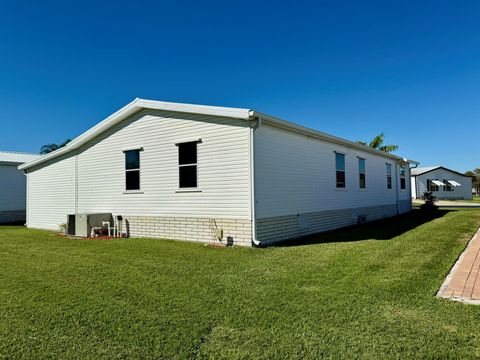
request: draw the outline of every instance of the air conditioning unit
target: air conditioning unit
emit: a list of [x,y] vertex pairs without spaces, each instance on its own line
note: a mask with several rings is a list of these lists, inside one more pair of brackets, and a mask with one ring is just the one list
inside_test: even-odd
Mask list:
[[77,236],[82,237],[89,237],[91,233],[92,227],[101,227],[103,222],[107,222],[112,223],[112,213],[84,213],[82,214],[69,214],[67,220],[67,231],[69,235]]

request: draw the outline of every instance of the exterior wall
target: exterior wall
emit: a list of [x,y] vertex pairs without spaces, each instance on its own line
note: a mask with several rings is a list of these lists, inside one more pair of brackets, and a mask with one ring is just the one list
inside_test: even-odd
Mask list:
[[[123,221],[123,226],[132,237],[145,237],[169,239],[182,240],[213,243],[218,242],[222,244],[233,245],[251,246],[252,242],[251,229],[252,229],[250,220],[219,219],[205,218],[171,217],[157,217],[129,216]],[[219,242],[216,236],[217,230],[223,230],[223,239]]]
[[[359,215],[364,215],[367,221],[375,220],[411,210],[411,189],[409,169],[406,169],[406,190],[396,189],[399,184],[399,166],[392,159],[327,142],[262,124],[255,132],[255,189],[257,233],[257,239],[261,241],[274,242],[313,233],[330,230],[358,223]],[[336,189],[335,151],[346,155],[346,189]],[[359,189],[358,157],[366,159],[366,189]],[[392,164],[392,189],[387,189],[386,163]]]
[[424,192],[427,191],[427,180],[438,180],[443,182],[443,180],[453,180],[461,184],[461,187],[453,187],[453,191],[449,192],[443,190],[443,187],[440,187],[438,192],[434,192],[437,198],[442,199],[458,199],[471,200],[473,197],[471,189],[472,189],[472,179],[468,177],[441,168],[416,176],[417,194],[418,198],[422,198]]
[[17,222],[25,221],[26,195],[26,178],[23,172],[17,169],[18,164],[13,164],[9,165],[0,165],[0,223]]
[[[207,239],[206,231],[198,224],[206,219],[222,223],[232,221],[251,223],[250,201],[249,140],[249,122],[227,118],[149,110],[143,110],[105,132],[67,158],[52,161],[48,166],[40,166],[29,173],[29,227],[58,229],[60,223],[65,223],[67,214],[76,213],[110,213],[122,216],[130,222],[130,235],[175,238],[187,240]],[[182,191],[178,185],[178,148],[175,143],[202,139],[198,146],[198,189],[194,191]],[[139,192],[125,192],[125,149],[140,148],[141,188]],[[228,225],[224,230],[225,236],[232,234],[240,242],[245,242],[244,233],[239,234]],[[181,233],[186,226],[192,226],[190,233]],[[168,220],[178,218],[190,220],[172,221]],[[148,226],[143,226],[143,220],[148,220]],[[172,223],[177,230],[171,231]],[[194,228],[201,229],[199,234]],[[155,224],[152,230],[151,220]]]
[[75,212],[75,155],[68,157],[62,157],[57,160],[50,162],[38,169],[30,170],[27,174],[27,196],[28,200],[27,209],[27,227],[53,230],[58,230],[60,225],[67,222],[67,215]]

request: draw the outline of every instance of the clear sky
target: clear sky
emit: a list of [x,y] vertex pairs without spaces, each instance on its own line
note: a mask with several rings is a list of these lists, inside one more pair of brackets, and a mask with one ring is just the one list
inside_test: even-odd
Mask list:
[[380,132],[385,132],[387,142],[400,145],[399,155],[419,160],[424,166],[443,165],[461,171],[480,166],[479,148],[480,108],[480,1],[271,1],[111,1],[0,1],[0,150],[38,152],[42,144],[62,141],[75,137],[136,97],[168,101],[251,108],[352,140],[368,140]]

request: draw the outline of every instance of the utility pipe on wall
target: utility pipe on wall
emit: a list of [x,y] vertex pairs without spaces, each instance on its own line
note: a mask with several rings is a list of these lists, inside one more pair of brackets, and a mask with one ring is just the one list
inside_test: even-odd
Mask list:
[[261,122],[261,118],[257,118],[254,126],[250,127],[249,145],[250,157],[250,200],[251,214],[251,218],[252,230],[251,228],[252,236],[252,241],[255,246],[260,246],[261,242],[256,238],[256,214],[255,207],[256,209],[255,188],[255,168],[254,159],[255,161],[254,152],[254,133],[256,129],[260,126]]

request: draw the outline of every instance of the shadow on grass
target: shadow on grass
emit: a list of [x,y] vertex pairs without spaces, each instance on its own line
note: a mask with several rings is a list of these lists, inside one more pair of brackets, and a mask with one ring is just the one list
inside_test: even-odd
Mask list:
[[415,209],[408,213],[385,219],[374,221],[361,225],[356,225],[328,232],[310,235],[300,238],[290,240],[274,245],[278,247],[286,247],[322,243],[343,242],[347,242],[367,240],[389,240],[426,223],[442,217],[453,210],[423,211],[419,209]]

